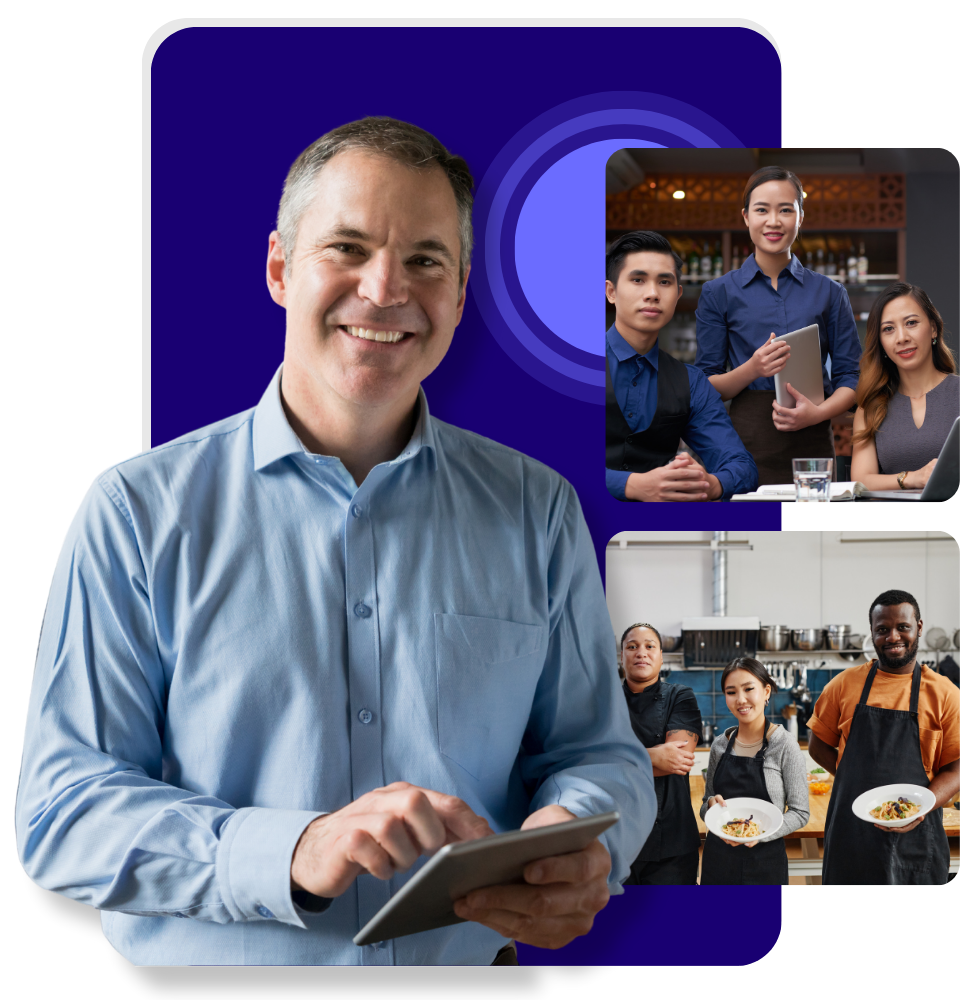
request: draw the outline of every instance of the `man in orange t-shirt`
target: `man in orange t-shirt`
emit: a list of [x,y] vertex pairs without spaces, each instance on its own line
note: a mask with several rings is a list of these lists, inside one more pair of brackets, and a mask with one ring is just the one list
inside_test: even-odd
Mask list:
[[[947,881],[949,851],[941,819],[942,806],[959,794],[959,691],[948,679],[917,663],[916,656],[923,625],[917,603],[910,593],[891,589],[874,600],[870,612],[871,637],[879,659],[847,670],[831,680],[819,697],[810,721],[809,755],[837,778],[827,813],[823,871],[823,884],[932,884]],[[850,806],[856,797],[872,788],[896,783],[927,786],[935,795],[935,805],[902,827],[881,826],[855,817]]]

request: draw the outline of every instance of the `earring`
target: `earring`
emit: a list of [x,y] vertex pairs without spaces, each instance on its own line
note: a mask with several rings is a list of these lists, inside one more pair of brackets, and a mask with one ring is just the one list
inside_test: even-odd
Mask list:
[[933,346],[937,344],[937,337],[932,339],[932,344]]

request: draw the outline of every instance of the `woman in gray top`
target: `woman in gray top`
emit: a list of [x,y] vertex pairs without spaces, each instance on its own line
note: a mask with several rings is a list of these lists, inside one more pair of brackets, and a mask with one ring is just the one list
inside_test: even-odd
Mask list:
[[808,794],[804,758],[798,745],[782,727],[769,723],[764,711],[776,686],[763,664],[753,657],[739,657],[727,666],[722,674],[721,683],[728,707],[740,723],[729,729],[712,744],[705,784],[705,793],[700,812],[702,819],[713,804],[726,805],[726,798],[747,797],[770,801],[784,815],[782,827],[750,845],[720,838],[709,832],[703,851],[700,884],[788,884],[788,866],[783,836],[804,826],[809,820]]
[[944,343],[942,318],[924,290],[906,283],[895,283],[883,291],[874,303],[868,317],[866,338],[857,393],[858,408],[855,413],[851,478],[873,490],[924,489],[955,418],[959,416],[959,384],[954,357]]

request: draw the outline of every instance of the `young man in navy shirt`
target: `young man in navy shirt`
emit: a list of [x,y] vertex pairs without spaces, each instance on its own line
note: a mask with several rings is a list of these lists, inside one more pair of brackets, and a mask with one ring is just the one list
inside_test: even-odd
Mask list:
[[[629,232],[614,243],[606,258],[606,296],[616,309],[616,320],[606,333],[606,481],[609,491],[621,501],[699,501],[727,499],[733,494],[753,491],[759,482],[755,463],[734,430],[719,394],[699,369],[682,363],[658,348],[659,331],[671,320],[682,291],[680,283],[681,262],[665,237],[651,231]],[[677,454],[682,439],[703,459],[706,469],[685,453]]]

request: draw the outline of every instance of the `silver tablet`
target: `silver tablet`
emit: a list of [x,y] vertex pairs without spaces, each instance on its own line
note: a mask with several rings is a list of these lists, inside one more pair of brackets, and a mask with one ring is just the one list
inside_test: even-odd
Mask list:
[[364,945],[463,922],[453,911],[454,901],[481,887],[522,882],[522,870],[532,861],[582,850],[598,835],[618,821],[620,814],[614,811],[591,817],[586,817],[529,830],[517,830],[444,846],[390,899],[353,939],[355,944]]
[[784,341],[791,345],[790,358],[781,372],[774,376],[777,404],[790,408],[795,408],[795,399],[784,386],[789,382],[794,389],[804,395],[815,404],[824,402],[823,369],[820,349],[818,325],[813,324],[774,339]]

